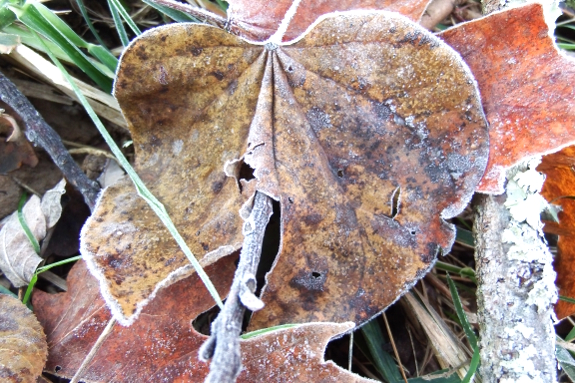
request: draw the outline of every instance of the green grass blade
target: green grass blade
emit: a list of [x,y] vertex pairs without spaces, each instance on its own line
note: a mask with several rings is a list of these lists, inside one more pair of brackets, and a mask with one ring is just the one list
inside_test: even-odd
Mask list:
[[404,381],[399,371],[399,368],[393,358],[380,347],[387,342],[384,339],[383,334],[376,320],[372,320],[360,327],[370,353],[373,358],[374,365],[381,375],[390,383],[400,383]]
[[17,213],[19,222],[32,246],[36,254],[40,255],[40,246],[37,240],[30,229],[25,220],[23,213],[23,208],[25,204],[26,200],[26,193],[24,192],[21,197],[19,202],[18,209]]
[[227,11],[229,5],[226,1],[220,0],[215,0],[217,4],[222,10]]
[[465,313],[464,313],[462,304],[460,299],[455,285],[448,273],[447,280],[454,305],[457,315],[465,333],[470,344],[474,352],[478,349],[477,341],[477,337],[470,324]]
[[473,248],[475,247],[475,241],[474,243],[473,233],[469,230],[456,226],[456,241],[465,245],[469,246]]
[[558,46],[563,49],[568,50],[575,50],[575,44],[565,43],[557,43]]
[[57,59],[49,51],[47,52],[54,64],[58,67],[73,89],[81,103],[89,115],[112,152],[120,164],[124,169],[134,184],[140,196],[147,202],[150,207],[158,216],[172,235],[194,268],[198,275],[213,298],[220,308],[223,309],[223,303],[217,291],[209,278],[195,257],[174,225],[165,208],[161,203],[147,188],[133,168],[129,163],[89,104],[84,96],[79,90],[65,69]]
[[556,343],[556,357],[561,367],[572,381],[575,381],[575,360],[568,350]]
[[84,4],[83,0],[75,0],[78,7],[88,27],[94,36],[101,46],[105,48],[106,46],[99,34],[93,25],[89,16],[86,8]]
[[117,33],[120,39],[123,46],[126,47],[128,46],[130,41],[126,31],[123,24],[122,20],[115,6],[111,0],[107,0],[108,5],[116,28]]
[[[38,42],[34,34],[26,27],[22,25],[13,24],[4,28],[3,32],[19,36],[23,44],[33,48],[41,52],[44,52],[44,46]],[[51,41],[46,39],[42,36],[40,36],[43,41],[57,58],[59,59],[73,64],[73,62],[69,56],[56,45]]]
[[27,289],[23,298],[23,304],[27,304],[34,287],[37,281],[37,275],[52,268],[80,260],[83,256],[76,256],[64,260],[52,263],[52,264],[40,267],[36,270],[28,285]]
[[162,14],[163,14],[178,22],[201,22],[192,16],[180,11],[156,4],[156,3],[146,0],[141,0],[146,4],[150,6],[155,9]]
[[16,15],[12,11],[7,8],[1,8],[0,11],[0,30],[1,30],[10,25],[16,20]]
[[113,78],[115,73],[118,63],[118,59],[106,48],[101,46],[89,44],[88,51],[91,55],[95,57],[103,64],[109,69],[112,74]]
[[468,383],[472,380],[476,373],[480,363],[480,357],[479,348],[475,349],[470,363],[468,371],[462,381],[462,383]]
[[139,29],[124,8],[120,3],[118,0],[109,0],[110,3],[114,6],[116,10],[121,16],[128,25],[133,32],[137,35],[140,35],[141,33],[140,29]]
[[241,335],[240,336],[241,339],[248,339],[261,335],[271,332],[301,326],[301,324],[283,324],[285,325],[280,325],[262,329],[257,330]]
[[[44,36],[58,46],[69,56],[71,60],[103,89],[108,92],[111,92],[112,84],[112,78],[114,74],[108,70],[104,72],[101,68],[94,65],[78,47],[69,40],[45,18],[41,14],[36,7],[27,5],[22,8],[11,7],[17,16],[19,20],[32,30]],[[49,54],[47,46],[44,51]]]
[[561,295],[559,295],[559,299],[562,301],[569,302],[567,303],[575,304],[575,299]]

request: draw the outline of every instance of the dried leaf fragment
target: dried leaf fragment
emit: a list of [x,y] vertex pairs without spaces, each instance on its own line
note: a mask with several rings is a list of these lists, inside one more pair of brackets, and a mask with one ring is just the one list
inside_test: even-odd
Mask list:
[[[38,159],[31,145],[26,138],[15,119],[0,109],[0,173],[4,174],[19,168],[23,164],[33,167],[37,165]],[[6,136],[5,140],[3,136]]]
[[[388,306],[431,267],[438,252],[451,248],[455,230],[442,219],[455,215],[464,208],[484,171],[487,153],[487,128],[473,79],[457,54],[425,30],[397,14],[381,11],[357,11],[326,15],[298,42],[277,47],[252,45],[213,27],[198,25],[173,25],[152,30],[133,43],[122,57],[115,92],[133,134],[138,170],[168,209],[196,255],[207,265],[211,250],[237,249],[242,243],[239,209],[258,189],[281,202],[282,234],[281,249],[262,296],[267,306],[253,317],[252,329],[280,324],[322,321],[362,323]],[[186,262],[127,182],[106,190],[83,232],[83,253],[101,281],[106,299],[121,322],[130,323],[144,303],[174,273],[180,273]]]
[[32,312],[16,298],[0,293],[0,381],[8,383],[33,383],[41,375],[48,353],[46,337],[40,324]]
[[[18,212],[14,212],[9,218],[0,231],[0,268],[15,287],[26,286],[30,281],[38,265],[42,260],[35,251],[18,218]],[[41,241],[46,235],[47,231],[55,225],[60,217],[62,210],[60,202],[61,195],[65,193],[66,180],[62,180],[52,189],[46,192],[42,199],[34,195],[30,198],[23,208],[24,219],[37,241]]]
[[440,34],[441,38],[460,54],[471,69],[479,86],[487,119],[490,125],[490,154],[486,172],[477,190],[482,193],[503,194],[503,183],[506,169],[529,157],[554,152],[575,142],[575,82],[575,61],[557,50],[545,22],[541,4],[530,4],[459,25]]
[[[559,214],[559,223],[549,221],[545,223],[544,231],[558,235],[557,254],[554,260],[554,268],[557,274],[557,285],[562,296],[575,297],[575,281],[573,277],[575,270],[575,199],[562,197],[572,197],[575,193],[575,175],[574,171],[575,161],[575,147],[571,146],[566,148],[559,152],[545,156],[537,170],[545,173],[546,177],[541,193],[548,201],[561,206],[562,210]],[[575,305],[559,300],[554,309],[559,320],[575,313]]]
[[[191,325],[192,318],[211,307],[205,289],[197,276],[193,275],[160,291],[156,299],[147,306],[138,320],[130,327],[116,326],[93,360],[83,379],[90,382],[128,381],[147,382],[169,381],[202,382],[207,374],[209,365],[198,360],[197,350],[207,337],[196,332]],[[237,382],[297,382],[301,381],[320,382],[365,382],[369,381],[342,369],[331,362],[323,361],[324,350],[329,339],[351,329],[352,324],[315,323],[285,330],[272,332],[242,341],[242,362],[244,369]],[[71,271],[68,278],[68,292],[54,295],[36,291],[32,302],[47,333],[50,352],[46,369],[56,375],[69,378],[73,375],[111,316],[99,294],[98,281],[89,274],[84,262],[78,262]],[[228,257],[205,269],[222,295],[227,290],[234,272],[234,257]]]

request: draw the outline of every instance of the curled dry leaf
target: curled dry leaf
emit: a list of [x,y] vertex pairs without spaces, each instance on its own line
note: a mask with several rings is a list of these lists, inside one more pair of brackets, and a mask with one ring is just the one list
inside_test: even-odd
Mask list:
[[[0,268],[15,287],[22,287],[28,285],[38,265],[42,260],[35,251],[19,220],[17,210],[9,218],[0,231]],[[41,241],[46,236],[47,230],[53,227],[60,217],[62,210],[60,199],[65,190],[66,181],[62,180],[52,189],[46,192],[41,201],[35,194],[26,203],[22,210],[25,221],[36,240]]]
[[[425,30],[397,14],[381,11],[359,11],[325,15],[305,37],[292,45],[252,45],[217,28],[203,25],[171,25],[151,30],[132,43],[121,60],[115,91],[133,135],[137,170],[166,207],[196,256],[206,265],[242,246],[241,223],[238,210],[258,190],[281,202],[281,249],[261,297],[267,306],[253,316],[252,329],[278,324],[323,321],[363,323],[393,302],[430,268],[439,252],[448,250],[454,241],[454,228],[443,220],[459,213],[469,200],[485,169],[488,147],[486,125],[473,78],[457,54]],[[126,181],[106,190],[82,233],[82,252],[100,281],[106,299],[120,323],[130,323],[159,284],[169,284],[175,274],[191,272],[185,258],[154,215]]]
[[[557,284],[561,295],[573,298],[575,297],[575,281],[573,277],[575,270],[575,201],[573,197],[575,193],[575,147],[571,146],[566,148],[559,152],[544,157],[542,162],[537,169],[547,175],[541,193],[548,201],[561,206],[562,210],[559,214],[559,223],[546,221],[544,231],[550,233],[560,236],[557,243],[557,255],[554,260],[554,268],[557,273]],[[559,320],[575,313],[575,305],[559,300],[555,307],[555,311]]]
[[[157,382],[161,381],[178,382],[202,382],[207,375],[209,365],[198,360],[198,348],[208,337],[196,332],[190,322],[202,312],[210,308],[207,292],[197,276],[193,275],[160,291],[156,299],[147,306],[138,320],[130,327],[115,326],[113,332],[102,345],[83,377],[86,382]],[[324,350],[329,340],[350,329],[354,324],[315,323],[265,334],[241,341],[243,370],[237,381],[245,383],[258,382],[371,382],[338,367],[331,361],[323,361]],[[46,330],[50,352],[46,369],[56,375],[69,378],[73,375],[111,317],[100,295],[97,280],[91,276],[83,262],[78,262],[72,269],[68,278],[68,292],[54,295],[36,291],[33,297],[33,303],[39,318]],[[227,257],[205,269],[221,294],[228,289],[235,269],[234,262],[237,257]]]
[[7,383],[33,383],[41,375],[48,353],[46,337],[40,324],[32,312],[16,298],[0,293],[0,381]]
[[[289,26],[284,37],[284,41],[293,40],[303,33],[321,16],[328,13],[355,10],[382,10],[400,13],[415,22],[420,20],[430,0],[342,0],[338,1],[326,0],[302,0],[299,6],[302,10],[296,13]],[[294,0],[267,1],[247,0],[230,0],[228,11],[229,29],[236,34],[251,41],[266,41],[278,28],[281,21]]]
[[478,188],[478,192],[500,194],[504,191],[503,185],[506,169],[529,157],[554,152],[575,142],[575,73],[575,61],[557,50],[544,18],[542,4],[532,4],[466,23],[438,35],[460,54],[471,69],[479,86],[487,119],[490,125],[490,153],[486,172]]
[[27,140],[15,119],[9,115],[4,113],[0,108],[0,174],[5,174],[19,168],[23,164],[33,167],[37,165],[38,159],[31,144]]

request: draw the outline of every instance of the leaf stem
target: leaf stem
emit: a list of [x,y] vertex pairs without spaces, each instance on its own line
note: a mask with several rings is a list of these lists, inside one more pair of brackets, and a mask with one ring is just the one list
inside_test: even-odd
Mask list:
[[260,260],[265,230],[273,211],[271,198],[258,191],[255,196],[252,210],[243,227],[244,241],[239,262],[228,298],[223,309],[213,323],[211,336],[201,347],[199,353],[201,359],[205,361],[211,358],[210,371],[204,383],[234,383],[241,370],[240,336],[244,314],[246,308],[255,311],[263,308],[263,303],[255,296],[256,284],[255,276]]

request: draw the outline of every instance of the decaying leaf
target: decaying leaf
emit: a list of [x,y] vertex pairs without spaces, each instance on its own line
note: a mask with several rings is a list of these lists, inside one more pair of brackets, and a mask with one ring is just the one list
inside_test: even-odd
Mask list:
[[32,312],[16,298],[0,293],[0,381],[7,383],[33,383],[41,375],[48,353],[46,341],[46,337],[40,324]]
[[[199,278],[193,275],[159,292],[155,300],[146,307],[138,320],[130,327],[115,326],[113,332],[102,345],[83,378],[86,382],[157,382],[161,381],[178,382],[201,382],[207,374],[209,365],[197,360],[197,350],[207,337],[196,332],[190,322],[202,312],[210,308],[211,303],[206,299],[207,293]],[[331,362],[323,361],[324,350],[329,339],[349,330],[354,324],[316,323],[269,333],[242,341],[242,362],[244,369],[237,382],[258,382],[371,382],[340,368]],[[110,318],[110,313],[100,295],[97,280],[91,276],[83,262],[78,262],[72,269],[68,278],[68,292],[52,295],[37,290],[33,297],[33,304],[46,331],[50,351],[46,369],[56,375],[68,378],[72,376]],[[234,265],[235,257],[228,257],[205,269],[221,294],[228,289],[235,269]]]
[[[43,260],[38,255],[23,228],[18,217],[18,212],[14,212],[9,218],[0,231],[0,268],[15,287],[26,286],[30,281],[38,265]],[[60,198],[65,192],[66,181],[62,180],[52,189],[46,192],[42,199],[33,195],[24,206],[22,210],[25,221],[36,240],[41,241],[46,236],[47,230],[53,227],[60,217],[62,210]]]
[[490,154],[486,172],[478,188],[478,192],[499,194],[504,192],[503,184],[506,169],[529,157],[554,152],[575,142],[575,73],[575,61],[557,50],[544,19],[542,4],[531,4],[465,23],[438,35],[460,54],[469,66],[478,83],[487,119],[490,125]]
[[[561,295],[569,297],[575,297],[575,281],[573,277],[575,270],[575,199],[559,197],[571,197],[575,195],[575,147],[571,146],[564,149],[560,152],[545,156],[537,169],[547,175],[541,193],[548,201],[561,206],[562,210],[559,214],[559,223],[549,221],[545,223],[545,231],[559,236],[557,244],[557,255],[554,260],[554,268],[557,274],[557,283]],[[555,307],[555,311],[559,320],[575,313],[575,305],[559,300]]]
[[[303,33],[321,16],[328,13],[355,10],[382,10],[400,13],[415,22],[420,20],[430,0],[343,0],[339,1],[323,0],[302,0],[299,6],[302,10],[296,13],[290,23],[283,41],[293,40]],[[265,41],[277,30],[282,19],[294,1],[290,0],[284,0],[271,2],[247,0],[229,0],[228,21],[230,30],[242,37],[252,41]]]
[[5,174],[19,168],[23,164],[33,167],[37,165],[38,159],[31,145],[26,138],[15,119],[9,115],[4,113],[0,108],[0,174]]
[[[262,293],[266,307],[254,315],[252,329],[278,324],[323,321],[362,323],[392,303],[431,267],[438,252],[448,250],[454,239],[454,228],[443,220],[459,213],[468,202],[485,169],[488,148],[487,127],[472,76],[457,54],[428,32],[399,15],[383,11],[357,11],[323,16],[306,36],[289,45],[253,45],[214,27],[202,25],[170,25],[149,31],[130,45],[121,61],[115,91],[133,135],[137,171],[164,204],[196,256],[206,265],[242,246],[241,223],[238,210],[258,190],[281,202],[282,247]],[[154,215],[126,181],[106,190],[82,233],[82,252],[100,281],[105,298],[120,322],[129,324],[158,288],[191,271],[185,258]]]

